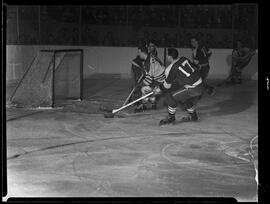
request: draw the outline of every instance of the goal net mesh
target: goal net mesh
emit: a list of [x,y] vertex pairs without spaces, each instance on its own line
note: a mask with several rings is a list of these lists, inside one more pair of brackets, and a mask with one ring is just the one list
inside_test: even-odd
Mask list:
[[33,62],[23,75],[10,99],[10,101],[18,107],[52,107],[57,103],[61,103],[61,101],[69,99],[81,99],[81,76],[82,72],[81,65],[81,51],[70,51],[43,51],[38,53]]

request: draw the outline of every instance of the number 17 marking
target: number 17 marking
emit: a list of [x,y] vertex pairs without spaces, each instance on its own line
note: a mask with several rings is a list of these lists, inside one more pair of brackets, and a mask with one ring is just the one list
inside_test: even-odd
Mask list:
[[[194,70],[190,64],[189,64],[188,60],[185,60],[182,64],[182,66],[179,66],[179,70],[183,72],[188,78],[191,74],[192,72],[193,74]],[[183,68],[184,66],[185,68],[188,67],[185,65],[188,65],[189,69],[191,69],[191,71],[189,74],[186,69],[185,71]]]

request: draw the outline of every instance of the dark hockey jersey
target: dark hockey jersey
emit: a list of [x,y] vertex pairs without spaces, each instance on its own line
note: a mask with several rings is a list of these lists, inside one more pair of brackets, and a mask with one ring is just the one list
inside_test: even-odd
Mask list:
[[207,65],[209,61],[209,57],[210,57],[212,53],[211,52],[206,46],[204,46],[198,45],[200,46],[196,49],[193,49],[192,58],[194,60],[198,60],[200,65]]
[[138,57],[137,57],[133,60],[132,61],[132,65],[131,69],[133,73],[134,80],[137,82],[138,80],[143,74],[144,77],[146,73],[145,72],[143,64],[143,60]]
[[249,51],[251,50],[247,48],[243,48],[240,50],[234,49],[232,52],[232,66],[235,66],[239,68],[240,69],[241,69],[247,65],[250,61],[255,52]]
[[185,57],[181,57],[181,58],[177,60],[167,67],[165,73],[166,77],[164,85],[164,87],[168,89],[171,85],[175,83],[179,85],[179,86],[183,86],[187,85],[191,86],[199,80],[201,79],[200,74],[195,64],[192,63],[189,59]]

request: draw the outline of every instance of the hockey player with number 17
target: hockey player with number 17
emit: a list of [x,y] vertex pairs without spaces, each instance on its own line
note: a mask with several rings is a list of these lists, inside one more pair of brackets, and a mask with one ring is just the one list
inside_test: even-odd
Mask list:
[[[167,106],[168,110],[168,115],[165,119],[161,120],[159,124],[162,125],[173,123],[175,120],[176,107],[180,104],[181,105],[185,104],[189,117],[182,117],[182,122],[197,121],[198,119],[197,112],[195,107],[203,92],[203,82],[200,73],[195,64],[193,64],[187,57],[182,57],[178,58],[178,51],[173,48],[169,48],[168,51],[167,60],[170,64],[166,69],[165,73],[166,77],[165,81],[161,85],[154,88],[154,95],[165,94],[165,102]],[[170,91],[170,89],[174,83],[177,83],[179,87],[183,87],[175,91]]]

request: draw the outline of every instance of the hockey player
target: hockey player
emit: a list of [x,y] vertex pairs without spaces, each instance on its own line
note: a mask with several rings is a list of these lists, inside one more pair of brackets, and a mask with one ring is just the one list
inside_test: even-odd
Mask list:
[[[139,55],[142,60],[144,60],[144,69],[146,73],[145,77],[142,82],[142,86],[141,91],[143,96],[152,91],[155,86],[158,85],[164,81],[165,77],[165,67],[159,63],[160,62],[156,60],[156,57],[151,56],[148,52],[147,48],[146,47],[142,47],[141,46]],[[136,106],[135,112],[139,112],[144,111],[147,109],[147,102],[150,101],[151,105],[151,109],[156,109],[157,107],[157,101],[155,96],[152,96],[152,97],[142,100],[142,104],[137,107]]]
[[214,95],[215,91],[214,87],[210,86],[206,83],[206,79],[208,75],[210,68],[209,63],[209,59],[212,54],[211,50],[210,50],[205,46],[201,43],[200,44],[198,40],[196,37],[192,37],[191,39],[192,51],[192,59],[194,64],[198,65],[200,71],[204,86],[204,88],[209,95]]
[[232,65],[229,77],[228,78],[226,81],[228,84],[241,84],[242,82],[242,72],[243,70],[250,61],[255,52],[251,51],[249,48],[243,47],[243,45],[241,41],[237,41],[234,46],[234,48],[232,52]]
[[148,55],[149,54],[153,57],[157,57],[158,55],[156,46],[154,42],[150,40],[151,41],[147,42],[146,47],[148,51]]
[[[196,121],[199,119],[198,118],[195,107],[202,94],[203,90],[203,81],[200,75],[199,71],[196,67],[196,65],[192,63],[192,61],[185,57],[178,58],[178,51],[173,48],[168,48],[167,60],[170,64],[166,69],[166,78],[161,85],[154,88],[154,95],[158,95],[163,93],[167,95],[165,95],[165,102],[167,106],[168,110],[168,116],[164,119],[160,121],[159,125],[163,125],[173,123],[175,119],[176,108],[179,103],[181,105],[186,104],[186,109],[189,115],[188,117],[183,117],[182,120],[183,122]],[[177,83],[181,88],[175,91],[170,91],[173,83]]]
[[[139,53],[141,52],[139,46],[138,51],[136,58],[132,60],[131,72],[132,72],[134,83],[132,88],[136,86],[136,88],[129,100],[129,102],[133,101],[140,97],[141,97],[141,88],[140,84],[142,80],[145,76],[145,74],[146,74],[143,66],[144,62],[144,60],[140,58]],[[141,104],[139,102],[135,104],[137,105]]]
[[149,40],[149,41],[146,45],[147,51],[148,49],[148,54],[156,60],[162,65],[163,65],[162,61],[158,58],[157,48],[156,44],[153,40]]
[[[134,82],[136,84],[141,76],[145,75],[145,70],[143,68],[143,64],[144,62],[139,56],[138,54],[136,58],[132,60],[132,64],[131,68],[133,76]],[[139,54],[139,51],[138,52]]]

